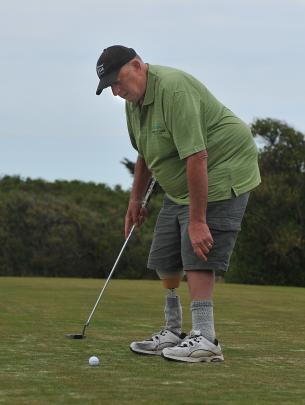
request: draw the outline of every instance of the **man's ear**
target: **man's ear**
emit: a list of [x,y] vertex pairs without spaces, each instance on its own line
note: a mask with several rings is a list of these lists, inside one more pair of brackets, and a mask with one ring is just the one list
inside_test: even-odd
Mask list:
[[142,69],[142,65],[140,61],[137,59],[135,59],[131,61],[131,64],[135,70],[140,71]]

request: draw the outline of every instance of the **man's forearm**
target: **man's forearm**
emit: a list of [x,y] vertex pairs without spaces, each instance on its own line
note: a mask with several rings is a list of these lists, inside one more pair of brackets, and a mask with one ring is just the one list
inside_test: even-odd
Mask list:
[[206,151],[202,151],[192,155],[187,158],[187,176],[190,200],[190,223],[206,223],[206,212],[208,197],[208,185],[207,162],[207,156],[208,156]]
[[135,167],[134,180],[130,197],[131,202],[132,201],[138,201],[136,202],[142,201],[143,198],[146,191],[149,180],[151,176],[151,173],[147,167],[147,166],[144,159],[143,158],[139,156],[136,163]]

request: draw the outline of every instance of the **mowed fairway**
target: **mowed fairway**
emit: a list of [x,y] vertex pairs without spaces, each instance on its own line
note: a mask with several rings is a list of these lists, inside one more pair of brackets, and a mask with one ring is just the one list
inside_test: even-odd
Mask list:
[[[225,363],[203,364],[189,364],[169,362],[157,356],[141,356],[133,354],[129,349],[129,342],[135,339],[147,337],[163,325],[163,301],[164,291],[158,281],[138,281],[112,280],[87,331],[87,338],[83,340],[72,340],[65,338],[64,333],[80,333],[105,281],[98,280],[23,278],[0,278],[1,307],[0,312],[0,404],[9,404],[183,404],[305,404],[305,288],[267,287],[221,284],[217,284],[215,294],[215,313],[217,334],[222,346],[225,358]],[[183,281],[180,290],[184,312],[184,330],[189,331],[191,327],[187,286]],[[98,355],[102,363],[97,367],[88,366],[88,358],[92,355]]]

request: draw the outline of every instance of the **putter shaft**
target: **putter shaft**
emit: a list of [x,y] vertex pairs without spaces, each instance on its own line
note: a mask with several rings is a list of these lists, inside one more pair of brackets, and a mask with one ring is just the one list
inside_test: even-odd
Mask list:
[[[75,339],[81,339],[85,337],[85,333],[86,329],[89,325],[92,317],[98,305],[107,286],[116,268],[122,254],[134,230],[136,225],[134,224],[131,229],[122,247],[112,268],[105,283],[91,312],[86,322],[83,327],[82,333],[73,335],[71,334],[65,336]],[[156,179],[152,178],[149,185],[147,190],[143,201],[141,207],[144,208],[146,207],[152,194],[154,188],[156,184]]]
[[88,319],[84,325],[82,333],[83,337],[85,335],[85,331],[90,322],[93,315],[97,307],[106,288],[112,276],[112,275],[116,268],[122,254],[133,232],[135,228],[135,225],[133,225],[125,241],[117,258],[108,276],[107,280],[106,280],[97,300],[88,318]]

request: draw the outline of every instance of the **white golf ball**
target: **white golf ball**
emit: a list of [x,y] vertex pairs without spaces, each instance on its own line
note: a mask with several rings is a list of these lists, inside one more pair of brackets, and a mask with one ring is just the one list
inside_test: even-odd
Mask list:
[[91,356],[89,359],[89,365],[94,366],[98,366],[99,364],[99,358],[95,356]]

